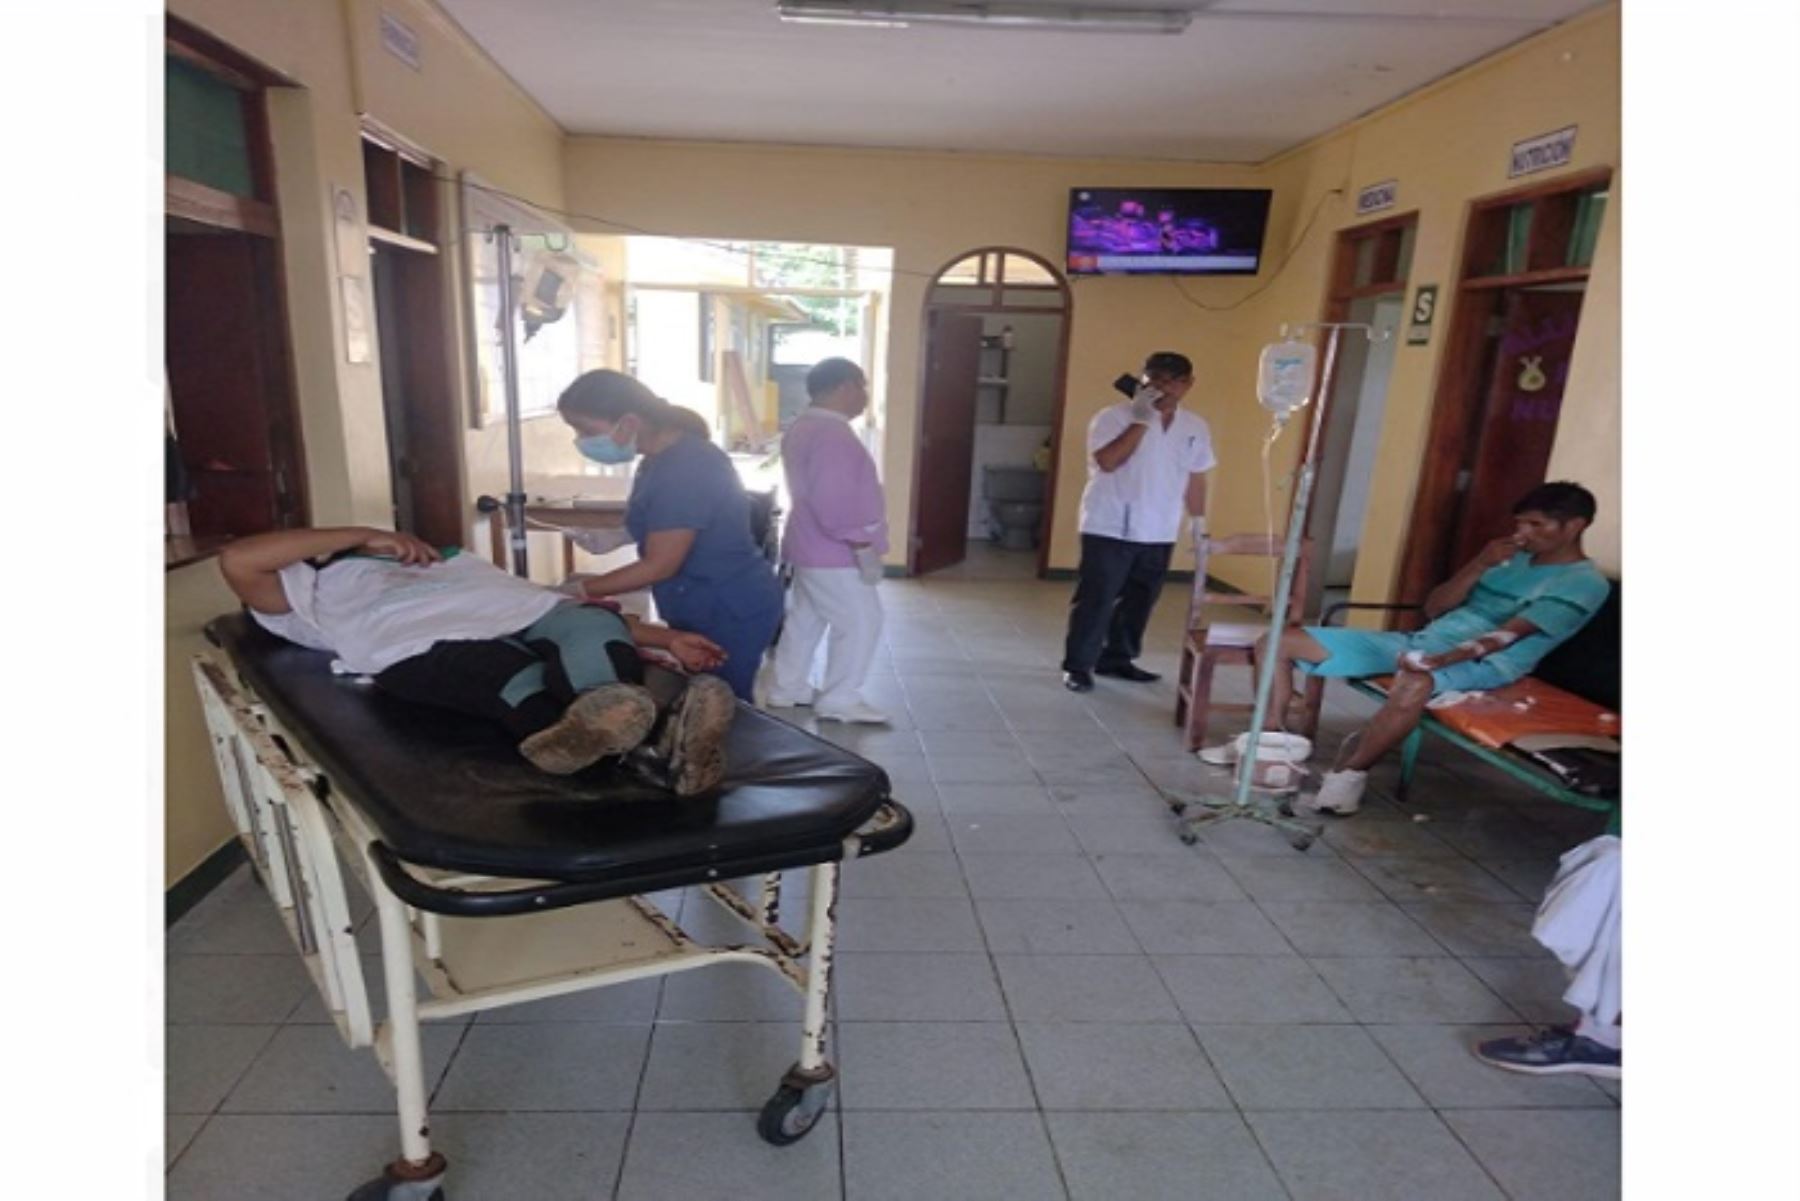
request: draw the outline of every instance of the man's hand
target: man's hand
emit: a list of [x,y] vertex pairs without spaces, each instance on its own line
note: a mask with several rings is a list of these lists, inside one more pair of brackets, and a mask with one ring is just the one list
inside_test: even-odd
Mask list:
[[1510,560],[1520,550],[1522,545],[1516,535],[1508,535],[1489,542],[1478,554],[1476,560],[1484,570],[1502,565]]
[[410,534],[382,530],[370,529],[358,548],[372,554],[391,557],[403,564],[421,566],[441,561],[438,551],[422,540]]
[[668,650],[685,669],[691,672],[705,671],[723,664],[727,657],[726,652],[711,640],[697,633],[682,631],[673,633],[664,649]]
[[1163,394],[1158,388],[1142,382],[1133,393],[1130,413],[1133,424],[1149,425],[1160,419],[1155,405],[1162,399]]

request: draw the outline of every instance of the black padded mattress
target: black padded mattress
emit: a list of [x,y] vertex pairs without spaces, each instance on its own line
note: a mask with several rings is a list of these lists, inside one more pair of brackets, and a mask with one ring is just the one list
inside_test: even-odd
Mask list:
[[836,860],[842,840],[872,818],[889,797],[889,781],[879,766],[740,702],[728,742],[728,774],[719,791],[683,799],[605,763],[570,777],[554,777],[529,766],[496,723],[398,700],[353,677],[332,675],[329,655],[295,646],[266,632],[241,612],[212,621],[206,635],[227,653],[242,677],[324,771],[334,792],[348,796],[376,829],[386,849],[405,863],[456,871],[547,881],[617,883],[619,893]]

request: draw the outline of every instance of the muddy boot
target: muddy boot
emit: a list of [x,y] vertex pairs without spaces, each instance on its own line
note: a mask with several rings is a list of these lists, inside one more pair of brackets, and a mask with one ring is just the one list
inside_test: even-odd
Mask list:
[[716,676],[701,674],[688,678],[680,695],[671,703],[652,741],[631,757],[630,761],[643,775],[681,796],[697,795],[716,787],[726,771],[724,740],[735,713],[736,699],[728,684]]
[[622,755],[641,744],[656,722],[656,707],[647,689],[637,685],[613,683],[579,694],[556,723],[523,740],[518,747],[521,754],[542,771],[558,775],[573,774],[609,756]]

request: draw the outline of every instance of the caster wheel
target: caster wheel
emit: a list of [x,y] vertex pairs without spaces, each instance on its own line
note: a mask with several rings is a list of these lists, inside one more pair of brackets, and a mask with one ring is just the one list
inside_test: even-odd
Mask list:
[[1299,851],[1307,851],[1316,839],[1310,835],[1289,835],[1288,840],[1293,848]]
[[385,1175],[359,1187],[349,1196],[348,1201],[445,1201],[445,1193],[437,1183],[438,1178],[419,1181],[398,1180]]
[[1196,845],[1199,841],[1197,833],[1190,829],[1183,829],[1178,836],[1180,841],[1185,845],[1191,846]]
[[757,1126],[759,1136],[772,1145],[785,1146],[796,1142],[810,1132],[826,1110],[831,1090],[830,1083],[803,1089],[786,1084],[780,1086],[761,1110]]

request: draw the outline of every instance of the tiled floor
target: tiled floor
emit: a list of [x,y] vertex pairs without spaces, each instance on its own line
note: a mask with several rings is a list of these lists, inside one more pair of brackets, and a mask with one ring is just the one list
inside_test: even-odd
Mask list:
[[[871,698],[898,715],[892,729],[826,727],[825,734],[884,764],[919,825],[908,847],[846,868],[834,1055],[843,1074],[834,1110],[802,1143],[779,1150],[757,1140],[753,1116],[797,1048],[797,999],[769,973],[721,969],[426,1028],[435,1143],[451,1160],[450,1200],[848,1198],[852,1201],[1258,1199],[1601,1201],[1619,1195],[1619,1091],[1581,1078],[1532,1079],[1490,1070],[1467,1053],[1471,1041],[1564,1015],[1559,968],[1528,936],[1533,907],[1560,851],[1597,831],[1599,819],[1531,800],[1515,784],[1428,744],[1416,812],[1379,799],[1302,855],[1260,826],[1226,825],[1183,847],[1159,793],[1223,788],[1228,781],[1179,752],[1169,685],[1102,684],[1085,698],[1061,690],[1056,669],[1069,585],[987,578],[975,566],[958,576],[884,584],[889,636]],[[241,872],[169,932],[169,1197],[315,1201],[343,1196],[395,1152],[391,1094],[372,1057],[342,1047],[259,887]],[[1175,585],[1159,607],[1145,665],[1169,673],[1185,600]],[[1356,697],[1333,691],[1323,739],[1326,754],[1362,712]]]

